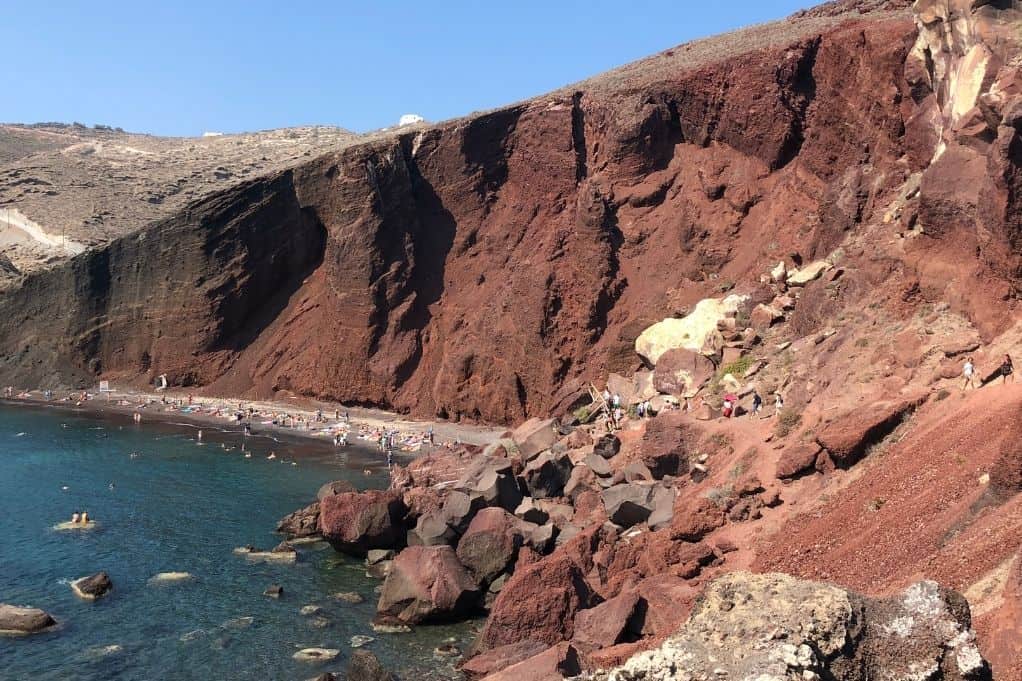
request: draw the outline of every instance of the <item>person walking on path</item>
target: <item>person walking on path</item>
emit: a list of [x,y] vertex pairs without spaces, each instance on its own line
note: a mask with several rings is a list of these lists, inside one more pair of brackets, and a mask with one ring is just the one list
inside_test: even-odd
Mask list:
[[1005,355],[1000,368],[1000,373],[1005,384],[1010,380],[1013,382],[1013,364],[1010,355],[1006,354]]
[[784,405],[784,402],[780,392],[775,392],[775,409],[774,416],[778,416],[782,410]]
[[757,390],[753,392],[753,397],[751,415],[753,416],[757,415],[761,412],[762,406],[762,398],[759,394]]
[[964,379],[962,391],[964,391],[971,385],[974,390],[976,388],[975,379],[975,365],[971,356],[966,359],[966,361],[964,365],[962,374]]

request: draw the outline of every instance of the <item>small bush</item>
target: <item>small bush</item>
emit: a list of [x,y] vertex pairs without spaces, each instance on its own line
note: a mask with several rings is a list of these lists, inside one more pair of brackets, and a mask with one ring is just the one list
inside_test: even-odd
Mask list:
[[586,423],[588,420],[591,413],[589,406],[583,406],[576,409],[573,413],[574,418],[582,423]]
[[869,345],[869,340],[866,338],[859,338],[855,343],[855,347],[864,348]]
[[737,378],[743,377],[753,362],[752,355],[746,355],[723,367],[720,371],[720,376],[722,377],[727,374],[731,374]]
[[790,408],[783,408],[777,417],[777,422],[776,433],[777,437],[785,437],[791,433],[801,422],[801,414]]
[[705,496],[719,508],[726,509],[729,505],[730,500],[734,497],[734,492],[732,486],[723,486],[725,487],[714,488],[707,491]]
[[947,398],[951,393],[946,389],[942,389],[936,394],[935,401],[941,401]]

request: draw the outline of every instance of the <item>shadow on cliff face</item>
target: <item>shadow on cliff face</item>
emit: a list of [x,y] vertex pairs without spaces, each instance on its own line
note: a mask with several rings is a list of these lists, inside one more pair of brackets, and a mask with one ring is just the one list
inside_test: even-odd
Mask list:
[[210,351],[225,350],[240,352],[249,346],[286,308],[291,297],[323,262],[327,237],[326,229],[312,210],[300,206],[291,184],[289,189],[275,194],[263,203],[262,209],[233,221],[229,228],[214,235],[204,246],[205,256],[225,271],[226,277],[223,283],[207,292],[207,297],[214,301],[215,318],[219,320],[219,329],[207,346]]
[[441,198],[431,183],[421,174],[411,149],[412,139],[408,137],[401,139],[401,149],[409,175],[414,203],[417,210],[417,235],[413,242],[414,267],[411,271],[408,284],[414,295],[414,301],[407,314],[401,318],[399,331],[406,332],[414,330],[417,334],[414,350],[406,359],[395,367],[393,377],[395,387],[403,386],[415,373],[423,356],[421,333],[428,325],[432,318],[431,306],[439,300],[444,293],[446,268],[449,254],[453,246],[457,230],[457,221],[451,212],[444,206]]

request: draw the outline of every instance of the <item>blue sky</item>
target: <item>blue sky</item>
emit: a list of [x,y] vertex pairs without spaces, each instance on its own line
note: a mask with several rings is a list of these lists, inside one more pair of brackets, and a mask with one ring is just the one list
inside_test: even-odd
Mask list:
[[315,2],[228,2],[185,0],[156,3],[119,1],[1,0],[3,68],[0,72],[0,122],[56,121],[109,124],[134,131],[170,135],[196,135],[208,130],[231,132],[310,124],[328,124],[363,131],[394,124],[402,113],[416,112],[431,120],[441,120],[534,96],[685,41],[785,16],[814,0],[734,0],[726,4],[689,0],[464,2],[349,2],[342,0]]

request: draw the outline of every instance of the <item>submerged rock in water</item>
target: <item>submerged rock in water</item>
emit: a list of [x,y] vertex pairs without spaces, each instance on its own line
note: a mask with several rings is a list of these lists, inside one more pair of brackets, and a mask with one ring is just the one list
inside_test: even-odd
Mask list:
[[411,627],[391,616],[377,616],[371,623],[371,628],[377,633],[391,634],[408,633],[412,631]]
[[109,645],[92,647],[87,650],[86,653],[89,657],[96,658],[100,658],[105,657],[123,652],[123,647],[118,644],[111,644]]
[[365,635],[355,635],[351,637],[350,643],[351,647],[355,648],[359,648],[375,640],[373,637]]
[[73,592],[80,598],[87,600],[95,600],[107,594],[112,588],[112,583],[106,572],[99,572],[99,573],[73,581],[70,585]]
[[297,510],[280,520],[275,531],[285,534],[289,538],[302,538],[316,536],[319,532],[320,502],[317,501],[307,507]]
[[149,579],[148,582],[153,585],[166,584],[189,581],[195,578],[191,573],[180,571],[173,571],[171,572],[164,572],[158,573]]
[[293,659],[303,662],[324,662],[331,661],[339,655],[340,651],[339,649],[318,648],[314,647],[300,650],[292,655]]
[[263,595],[273,598],[280,598],[283,594],[284,590],[280,585],[272,584],[264,590]]
[[0,633],[21,634],[29,634],[42,632],[54,626],[56,622],[51,615],[41,609],[3,604],[0,604]]
[[375,655],[367,650],[356,650],[352,654],[346,674],[346,681],[398,681],[397,677],[391,672],[385,669]]
[[359,594],[354,592],[339,592],[334,595],[334,599],[353,604],[358,604],[364,602],[365,599]]
[[221,626],[222,628],[229,629],[242,629],[247,628],[254,623],[254,617],[250,616],[242,616],[225,621]]

